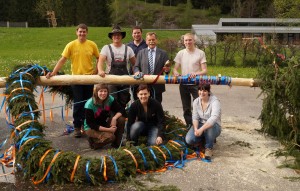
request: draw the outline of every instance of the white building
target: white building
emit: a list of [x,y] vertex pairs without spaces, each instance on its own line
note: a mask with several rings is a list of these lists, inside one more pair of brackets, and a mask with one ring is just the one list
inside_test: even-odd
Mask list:
[[196,34],[199,38],[207,44],[209,43],[209,39],[213,43],[223,39],[224,35],[233,35],[237,34],[242,36],[242,38],[249,38],[262,37],[265,43],[269,43],[275,39],[282,44],[290,44],[300,45],[300,18],[290,19],[268,18],[220,18],[218,25],[192,25],[192,32]]

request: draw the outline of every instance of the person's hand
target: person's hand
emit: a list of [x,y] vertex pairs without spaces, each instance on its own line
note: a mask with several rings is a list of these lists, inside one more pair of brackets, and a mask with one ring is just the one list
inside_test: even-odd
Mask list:
[[102,77],[105,77],[105,72],[103,71],[98,71],[98,75]]
[[162,144],[163,141],[161,137],[157,137],[156,142],[157,146],[158,145]]
[[111,126],[116,126],[117,124],[117,119],[113,117],[111,121],[111,122],[110,126],[113,127]]
[[169,60],[167,60],[164,65],[164,67],[170,67],[171,65],[171,61]]
[[138,71],[134,73],[134,76],[138,76],[140,72]]
[[198,75],[196,73],[192,73],[188,76],[191,78],[194,78]]
[[196,130],[195,129],[194,135],[198,137],[202,135],[203,133],[203,128],[201,128]]
[[49,79],[56,74],[52,73],[54,72],[49,72],[46,74],[46,78]]
[[164,72],[168,73],[169,71],[170,73],[170,67],[165,66],[164,68]]
[[173,75],[176,76],[180,76],[180,74],[176,71],[173,70]]
[[117,126],[113,126],[109,127],[109,131],[112,133],[115,133],[116,129],[117,131]]

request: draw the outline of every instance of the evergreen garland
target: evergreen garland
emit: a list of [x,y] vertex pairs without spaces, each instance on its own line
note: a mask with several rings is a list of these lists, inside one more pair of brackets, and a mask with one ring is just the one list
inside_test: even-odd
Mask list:
[[[14,129],[13,129],[16,152],[16,163],[20,172],[23,172],[24,178],[33,180],[34,184],[45,183],[65,184],[71,182],[78,184],[89,183],[87,184],[98,185],[110,181],[121,181],[125,180],[130,176],[136,176],[137,173],[144,173],[164,169],[167,162],[174,162],[179,160],[183,160],[186,154],[191,154],[193,151],[183,144],[183,138],[187,131],[184,125],[176,118],[166,113],[167,121],[167,129],[166,136],[169,140],[173,139],[173,142],[169,141],[165,145],[148,147],[142,144],[136,147],[131,145],[129,142],[125,146],[118,149],[109,150],[108,155],[96,158],[80,156],[72,151],[61,151],[52,147],[50,141],[44,139],[43,133],[45,126],[38,122],[40,114],[32,92],[36,86],[36,79],[40,76],[45,74],[47,70],[37,65],[28,65],[26,66],[20,66],[11,73],[7,81],[7,88],[5,92],[8,96],[7,103],[10,114],[14,120]],[[66,88],[55,88],[60,90]],[[64,94],[71,91],[65,91]]]
[[282,55],[276,54],[276,50],[270,50],[268,55],[272,58],[273,62],[261,62],[258,69],[258,77],[261,81],[260,87],[264,96],[263,102],[263,106],[260,117],[262,126],[262,131],[270,135],[277,137],[283,144],[287,146],[288,154],[296,157],[294,168],[300,169],[300,103],[299,99],[300,91],[300,69],[299,58],[295,57],[290,59],[284,60]]

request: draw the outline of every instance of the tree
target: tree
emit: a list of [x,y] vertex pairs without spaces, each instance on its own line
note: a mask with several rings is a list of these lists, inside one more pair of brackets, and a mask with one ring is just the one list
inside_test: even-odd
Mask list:
[[232,5],[231,12],[232,15],[236,17],[241,17],[242,7],[241,0],[235,0]]
[[221,61],[221,65],[226,66],[233,66],[236,64],[234,58],[234,57],[236,53],[240,48],[239,43],[240,45],[240,36],[225,35],[224,39],[225,40],[219,43],[221,49],[222,47],[223,51],[223,57]]
[[108,2],[110,1],[106,0],[78,0],[77,3],[76,20],[80,23],[84,23],[90,26],[109,26],[111,23],[111,13]]
[[283,18],[300,18],[300,0],[274,0],[274,5],[276,16],[276,17]]
[[213,0],[205,0],[201,1],[197,0],[191,0],[191,2],[193,6],[193,8],[198,9],[206,9],[214,5],[216,5],[215,1]]
[[245,18],[253,18],[257,13],[257,2],[254,0],[247,0],[249,1],[244,1],[242,4],[242,12],[241,16]]
[[62,22],[65,26],[74,26],[78,24],[76,16],[76,10],[77,12],[76,5],[76,1],[70,0],[64,0],[62,4],[61,18]]
[[61,17],[61,12],[62,8],[63,0],[38,0],[36,3],[35,9],[37,13],[38,13],[43,17],[45,17],[47,15],[47,11],[54,11],[56,17]]
[[0,21],[7,21],[9,20],[8,13],[9,7],[8,9],[9,5],[8,7],[9,3],[8,4],[7,0],[0,0]]

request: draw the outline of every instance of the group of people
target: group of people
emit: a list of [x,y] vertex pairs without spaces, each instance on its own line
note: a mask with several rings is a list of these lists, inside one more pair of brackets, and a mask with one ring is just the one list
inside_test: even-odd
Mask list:
[[[147,136],[147,145],[158,145],[163,143],[163,138],[165,123],[164,114],[162,104],[162,95],[165,90],[165,84],[157,84],[133,86],[131,89],[129,85],[116,85],[98,84],[96,85],[72,85],[74,98],[73,113],[73,123],[75,131],[75,137],[80,137],[83,129],[88,137],[88,141],[91,148],[96,149],[110,143],[112,147],[119,147],[122,143],[122,138],[125,127],[127,134],[127,140],[132,141],[134,145],[138,144],[138,140],[140,136]],[[118,26],[114,26],[111,32],[108,33],[108,37],[112,40],[112,43],[104,46],[99,53],[97,46],[94,42],[87,39],[88,27],[84,24],[79,24],[76,29],[77,39],[67,44],[60,59],[52,71],[45,76],[48,78],[55,76],[69,58],[71,62],[72,75],[86,75],[97,74],[105,79],[105,74],[122,75],[133,75],[138,76],[142,74],[157,75],[170,73],[170,66],[166,64],[169,60],[167,52],[157,47],[157,36],[155,32],[147,32],[145,41],[142,37],[142,28],[138,26],[133,27],[132,32],[133,41],[127,44],[121,42],[127,34]],[[192,85],[186,84],[180,84],[179,88],[183,109],[183,114],[187,127],[190,128],[185,138],[186,143],[190,145],[197,146],[205,141],[205,158],[211,159],[213,145],[216,137],[220,135],[221,129],[221,113],[220,102],[217,97],[211,93],[209,84]],[[193,34],[188,33],[184,35],[184,41],[185,49],[179,51],[174,59],[175,63],[173,70],[173,75],[177,76],[182,75],[187,75],[191,78],[201,75],[207,74],[207,70],[205,53],[195,46],[195,39]],[[133,102],[130,106],[128,112],[125,111],[126,106],[130,99],[130,89],[134,98]],[[95,57],[97,61],[97,68],[93,67],[93,60]],[[125,126],[126,117],[128,121],[126,127]],[[193,109],[191,107],[193,97]]]

